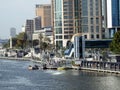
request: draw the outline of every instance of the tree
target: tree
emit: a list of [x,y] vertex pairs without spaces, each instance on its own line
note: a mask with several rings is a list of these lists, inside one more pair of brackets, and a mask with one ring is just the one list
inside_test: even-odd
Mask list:
[[50,37],[49,39],[46,35],[44,38],[44,40],[46,43],[50,43],[51,42]]
[[42,49],[45,51],[47,49],[48,45],[46,42],[43,42],[42,45]]
[[120,31],[119,31],[117,32],[116,32],[110,45],[110,50],[116,54],[120,54]]
[[15,47],[16,47],[17,43],[17,38],[15,37],[13,38],[12,39],[12,46]]
[[[23,48],[27,46],[28,45],[27,40],[27,36],[25,32],[22,32],[17,35],[15,36],[17,37],[12,38],[12,46],[15,48],[19,48],[17,47],[22,48]],[[8,48],[9,47],[10,39],[6,44],[5,43],[3,47]]]
[[43,36],[41,32],[39,35],[39,44],[41,49],[42,49],[42,45],[43,41],[41,40],[43,40]]
[[33,39],[33,46],[35,46],[39,45],[39,40],[35,39],[34,41]]
[[27,46],[27,36],[25,32],[23,32],[19,33],[16,37],[17,38],[17,42],[16,46],[19,47],[23,48]]

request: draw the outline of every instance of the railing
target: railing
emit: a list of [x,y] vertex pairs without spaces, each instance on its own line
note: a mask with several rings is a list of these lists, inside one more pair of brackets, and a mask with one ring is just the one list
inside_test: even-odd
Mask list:
[[96,61],[82,61],[81,67],[84,68],[86,68],[87,70],[87,68],[92,70],[93,69],[107,71],[116,71],[120,72],[120,62],[110,62]]

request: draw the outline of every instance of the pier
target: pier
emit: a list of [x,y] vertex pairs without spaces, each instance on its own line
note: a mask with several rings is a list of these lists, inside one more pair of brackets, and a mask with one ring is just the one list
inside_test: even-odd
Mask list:
[[81,70],[86,70],[93,71],[102,72],[111,73],[120,74],[120,62],[110,62],[96,61],[82,61],[81,68]]

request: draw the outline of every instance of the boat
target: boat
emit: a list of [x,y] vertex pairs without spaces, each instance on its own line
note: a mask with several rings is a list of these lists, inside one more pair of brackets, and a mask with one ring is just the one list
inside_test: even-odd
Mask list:
[[43,69],[47,69],[47,65],[45,64],[43,64]]
[[58,67],[57,70],[65,70],[65,67]]
[[72,68],[76,70],[80,70],[80,68],[81,70],[80,65],[72,65]]
[[30,70],[38,70],[40,68],[36,65],[32,66],[30,64],[28,68]]

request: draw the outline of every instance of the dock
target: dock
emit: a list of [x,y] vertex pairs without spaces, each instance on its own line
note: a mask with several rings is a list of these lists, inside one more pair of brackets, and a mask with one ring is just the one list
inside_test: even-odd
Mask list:
[[116,71],[108,70],[99,69],[89,68],[81,68],[81,70],[91,71],[100,72],[107,73],[116,74],[120,74],[120,71]]

